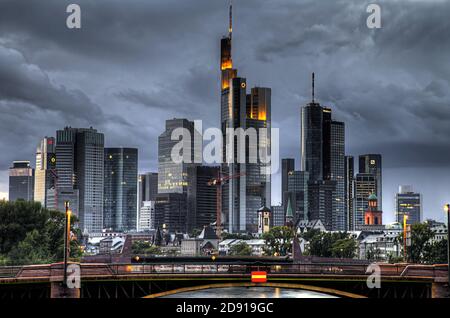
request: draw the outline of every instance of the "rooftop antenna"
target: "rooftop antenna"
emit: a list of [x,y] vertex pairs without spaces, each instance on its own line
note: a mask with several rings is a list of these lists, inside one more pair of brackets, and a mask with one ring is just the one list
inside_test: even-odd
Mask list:
[[315,74],[313,71],[312,76],[312,103],[316,102],[314,101],[315,99],[315,86],[314,88],[315,82]]
[[229,37],[231,41],[232,35],[232,1],[230,1],[229,14]]

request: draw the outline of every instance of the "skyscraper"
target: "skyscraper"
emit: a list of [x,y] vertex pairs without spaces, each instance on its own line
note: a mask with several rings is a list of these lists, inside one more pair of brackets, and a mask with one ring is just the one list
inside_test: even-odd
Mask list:
[[186,222],[187,224],[187,232],[191,234],[194,229],[201,230],[206,226],[216,222],[217,210],[217,191],[216,186],[207,185],[209,181],[217,177],[219,172],[219,167],[207,166],[192,166],[188,168],[188,183],[187,194],[188,210]]
[[[226,176],[242,175],[241,177],[230,179],[223,187],[222,209],[223,219],[229,232],[257,232],[258,222],[257,212],[262,206],[271,204],[270,189],[270,163],[265,163],[263,154],[270,155],[271,99],[271,88],[255,87],[247,94],[247,83],[245,78],[237,77],[237,70],[233,68],[231,53],[232,35],[232,9],[230,5],[229,28],[228,36],[221,39],[221,58],[220,62],[221,72],[221,125],[224,143],[224,153],[226,158],[232,158],[232,162],[227,162],[221,165],[221,175]],[[240,151],[236,144],[228,149],[227,148],[231,141],[231,136],[227,135],[227,129],[235,130],[240,128],[246,131],[254,129],[257,135],[257,141],[246,142],[244,153]],[[237,161],[239,156],[245,156],[245,163]],[[266,128],[267,135],[261,134],[261,128]],[[260,158],[255,158],[255,154],[259,154]]]
[[345,170],[344,168],[345,174],[345,211],[347,222],[347,230],[354,230],[354,210],[353,206],[354,198],[354,156],[346,156],[345,159]]
[[326,107],[322,107],[319,103],[315,102],[315,94],[314,89],[315,79],[313,72],[312,77],[312,101],[301,108],[301,151],[302,171],[308,172],[310,185],[308,186],[309,196],[308,194],[309,206],[309,219],[313,219],[320,218],[322,222],[328,230],[345,230],[347,221],[345,215],[345,123],[332,120],[332,110]]
[[164,229],[171,233],[187,233],[187,205],[186,194],[180,193],[164,193],[156,195],[155,206],[155,221],[154,225],[156,229]]
[[408,216],[407,224],[414,224],[422,222],[423,217],[422,198],[422,194],[413,191],[412,186],[408,185],[399,186],[399,192],[395,195],[396,207],[396,221],[403,224],[403,218],[405,214]]
[[78,216],[81,230],[86,234],[91,233],[100,233],[103,227],[103,206],[104,184],[104,135],[93,128],[76,128],[66,127],[62,130],[58,130],[56,140],[56,168],[57,172],[56,195],[56,206],[60,207],[64,203],[62,198],[58,194],[63,193],[67,193],[67,197],[72,197],[70,201],[71,208],[74,205],[72,201],[78,201]]
[[309,215],[308,187],[309,177],[308,172],[302,171],[290,171],[288,174],[288,182],[286,194],[286,209],[287,207],[287,200],[290,199],[290,202],[293,213],[294,223],[296,223],[300,220],[307,220]]
[[104,200],[103,227],[115,231],[137,231],[137,184],[138,150],[135,148],[105,148],[104,175]]
[[375,194],[378,200],[378,209],[382,211],[382,158],[380,154],[365,154],[359,156],[359,173],[370,173],[375,176],[377,185],[377,189]]
[[48,190],[54,187],[55,181],[55,165],[56,161],[55,152],[55,137],[44,137],[39,143],[36,150],[36,166],[35,170],[34,201],[40,202],[43,206],[47,207],[47,202]]
[[[201,144],[196,147],[194,143],[196,136],[200,134],[195,128],[194,123],[186,119],[172,119],[170,120],[166,120],[166,130],[158,137],[158,193],[187,193],[187,171],[188,167],[197,165],[199,164],[194,162],[197,161],[201,155],[202,148]],[[182,162],[177,162],[172,159],[172,151],[176,145],[182,141],[183,149],[183,155],[190,158],[187,160],[182,159]],[[189,132],[190,136],[180,137],[180,140],[172,140],[172,133],[177,129],[181,129],[182,128]]]
[[140,174],[138,180],[138,197],[139,207],[143,207],[143,202],[150,201],[155,201],[156,196],[158,192],[158,173],[153,172],[149,172],[144,174]]
[[34,195],[34,169],[30,165],[30,161],[14,161],[12,166],[9,170],[9,201],[23,200],[28,201],[33,201]]
[[354,185],[355,189],[354,204],[354,218],[353,216],[354,224],[354,230],[359,230],[360,226],[364,225],[364,218],[365,212],[368,208],[368,199],[371,194],[377,193],[377,180],[375,176],[371,173],[358,173],[356,176]]
[[289,173],[295,170],[295,159],[291,158],[283,158],[282,161],[281,183],[281,187],[282,205],[286,207],[287,203],[288,180]]

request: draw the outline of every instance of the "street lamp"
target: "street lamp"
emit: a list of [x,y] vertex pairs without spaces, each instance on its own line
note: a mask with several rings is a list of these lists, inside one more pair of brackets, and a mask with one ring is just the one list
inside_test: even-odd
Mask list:
[[403,238],[404,260],[406,263],[407,259],[407,255],[406,251],[407,243],[407,224],[408,216],[409,215],[405,214],[403,216]]
[[63,286],[67,287],[67,265],[69,256],[70,246],[70,224],[71,212],[69,208],[69,201],[65,201],[65,220],[64,241],[64,273]]
[[447,254],[448,272],[448,286],[450,286],[450,204],[445,204],[444,209],[447,215]]

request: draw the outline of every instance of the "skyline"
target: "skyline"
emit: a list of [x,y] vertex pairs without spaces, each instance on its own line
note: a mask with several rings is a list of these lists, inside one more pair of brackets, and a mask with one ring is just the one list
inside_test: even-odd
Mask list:
[[[89,19],[78,33],[61,30],[65,37],[84,39],[78,51],[68,52],[75,47],[65,41],[58,43],[59,31],[46,39],[49,43],[54,45],[55,51],[49,52],[37,43],[26,45],[21,41],[0,31],[0,69],[5,68],[7,72],[0,76],[2,83],[24,84],[30,91],[17,89],[13,84],[5,89],[0,88],[0,104],[6,115],[1,118],[2,148],[17,151],[3,151],[0,160],[0,199],[2,192],[7,192],[7,170],[14,160],[29,160],[35,168],[34,150],[39,140],[46,135],[54,136],[56,130],[68,125],[73,126],[92,126],[105,134],[106,147],[121,146],[139,148],[140,153],[139,172],[157,171],[157,137],[163,130],[164,121],[173,117],[186,118],[190,120],[202,119],[211,126],[218,127],[219,79],[217,64],[219,53],[217,38],[225,33],[228,0],[222,3],[205,5],[206,10],[194,14],[204,17],[212,13],[217,19],[209,18],[213,21],[205,39],[193,39],[199,36],[191,26],[182,32],[183,26],[172,26],[168,34],[177,30],[192,39],[191,44],[179,44],[185,51],[171,52],[172,59],[193,62],[189,59],[185,59],[185,54],[196,56],[196,64],[191,64],[186,79],[186,66],[165,71],[173,62],[152,63],[144,57],[134,65],[132,61],[135,56],[144,55],[145,50],[120,50],[117,46],[102,64],[111,63],[110,68],[99,74],[88,71],[93,62],[98,62],[100,56],[91,56],[97,53],[105,53],[109,44],[117,45],[127,41],[115,34],[111,43],[106,42],[104,47],[100,46],[97,52],[91,52],[88,44],[103,32],[92,32],[89,22],[99,22]],[[249,10],[256,9],[263,12],[274,4],[260,7],[246,3],[234,3],[235,8],[233,26],[233,55],[235,65],[251,84],[271,87],[273,94],[272,120],[273,126],[280,128],[280,138],[283,142],[280,148],[280,158],[292,157],[296,159],[296,169],[299,169],[300,147],[300,108],[310,100],[309,77],[310,71],[315,71],[318,76],[316,83],[316,98],[322,105],[330,107],[335,111],[337,120],[345,121],[348,146],[345,154],[356,156],[366,153],[380,153],[383,157],[383,208],[385,222],[394,221],[394,197],[398,186],[402,184],[410,184],[424,196],[424,218],[431,217],[440,220],[444,219],[444,215],[441,211],[445,198],[445,191],[435,194],[437,188],[444,188],[445,182],[442,176],[449,172],[448,161],[442,160],[449,142],[444,139],[449,129],[438,124],[445,122],[437,116],[450,116],[450,112],[445,113],[444,105],[450,98],[444,86],[449,84],[445,66],[433,72],[441,72],[441,79],[437,76],[427,84],[427,79],[421,78],[422,82],[410,79],[421,70],[405,68],[406,60],[398,66],[398,75],[386,65],[384,70],[370,79],[352,70],[349,77],[345,63],[339,63],[330,71],[325,70],[332,62],[320,62],[320,56],[314,57],[316,53],[327,55],[327,44],[337,46],[328,48],[329,60],[342,58],[341,54],[348,53],[349,46],[356,45],[335,42],[327,43],[316,52],[314,46],[307,46],[317,38],[331,36],[326,29],[327,24],[309,26],[309,32],[304,33],[297,39],[300,43],[291,43],[285,38],[285,51],[270,50],[269,42],[252,43],[255,32],[262,36],[266,32],[273,35],[285,34],[279,30],[279,26],[267,26],[261,31],[259,21],[250,20]],[[426,127],[416,125],[402,131],[394,118],[385,118],[385,111],[374,112],[372,108],[377,103],[370,100],[365,94],[372,94],[372,98],[381,96],[386,104],[392,115],[403,115],[392,109],[394,100],[406,103],[417,97],[424,103],[429,100],[430,113],[418,114],[417,118],[427,121],[429,125],[421,123]],[[369,36],[373,43],[366,43],[367,39],[358,39],[357,44],[377,45],[377,41],[386,41],[382,34],[387,31],[393,32],[388,25],[378,31],[364,31],[362,21],[359,25],[361,33]],[[400,141],[396,140],[392,135],[402,138],[420,129],[426,132],[427,128],[435,133],[427,137],[438,137],[430,144],[424,141],[427,136],[422,134],[415,140],[411,138],[399,146]],[[114,52],[125,54],[125,64],[138,68],[143,66],[144,73],[162,67],[159,71],[143,74],[138,69],[122,73]],[[278,173],[272,180],[273,205],[280,201],[280,175]],[[55,22],[49,21],[38,30],[27,30],[25,25],[18,29],[18,38],[37,32],[41,38],[46,27]],[[27,144],[16,149],[7,137],[21,129],[25,129],[24,135],[14,136]],[[8,119],[13,117],[16,110],[30,111],[16,122],[18,127],[9,127]],[[136,11],[127,12],[125,26],[133,30],[146,32],[143,26],[133,28],[131,17],[136,14],[142,18]],[[176,14],[181,13],[181,8],[173,8],[170,4],[164,5],[155,4],[155,8],[170,15],[169,8]],[[27,127],[33,116],[48,122],[43,131],[41,126]],[[360,50],[346,63],[352,67],[359,64],[364,47]],[[274,17],[279,18],[292,1],[283,1],[283,5],[277,6]],[[271,74],[278,67],[295,69],[289,75]],[[0,26],[10,26],[15,23],[0,13]],[[106,14],[118,17],[119,4],[114,3]],[[314,11],[321,5],[312,5],[310,0],[300,4],[306,9]],[[416,172],[417,167],[422,167],[417,177],[411,179],[411,173],[405,173],[400,178],[399,173],[411,170]],[[127,86],[127,80],[108,80],[109,76],[128,77],[134,85]],[[390,79],[389,75],[395,75],[396,79],[407,79],[400,85],[395,86],[395,79]],[[64,57],[73,57],[74,65],[64,65]],[[155,82],[153,76],[168,77],[160,83]],[[410,109],[405,115],[411,115],[424,109]],[[269,48],[262,53],[257,51],[265,43]],[[442,13],[443,20],[437,22],[435,27],[447,24]],[[356,108],[356,103],[367,102],[368,106]],[[449,52],[448,44],[441,40],[440,45]],[[384,84],[379,88],[369,85],[380,81]],[[157,43],[165,49],[174,43]],[[416,154],[409,149],[420,143]],[[41,51],[29,53],[36,44]],[[300,57],[296,56],[295,51],[306,47],[306,52],[300,50]],[[134,112],[123,112],[124,104]],[[361,9],[358,18],[365,17],[365,11]],[[255,61],[248,58],[247,51],[254,55]],[[176,92],[178,82],[183,86],[180,92]],[[132,7],[137,9],[139,1],[134,1]],[[343,30],[350,25],[351,21],[341,26]],[[1,7],[9,5],[8,1],[0,6],[2,12],[6,11]],[[377,61],[377,57],[369,55],[369,60]],[[342,14],[345,9],[339,8],[337,15]],[[94,4],[90,4],[91,9],[100,9]],[[414,86],[422,87],[423,91],[413,89]],[[389,16],[389,5],[384,5],[388,12],[386,20]],[[28,27],[33,27],[32,15]],[[144,82],[137,84],[139,75]],[[187,97],[189,107],[183,106]],[[213,111],[200,115],[206,109]],[[205,91],[201,85],[206,85],[209,90]],[[125,128],[130,133],[122,135]],[[401,28],[404,21],[397,21]],[[51,58],[52,54],[56,59],[54,64]],[[179,100],[171,105],[171,99]],[[158,120],[149,120],[154,118],[153,110]],[[67,111],[62,114],[58,107]],[[164,21],[159,20],[160,25],[165,25]],[[277,36],[275,42],[283,40]],[[184,2],[180,7],[186,10]],[[145,21],[137,19],[136,24]],[[377,73],[375,68],[368,71]],[[431,23],[421,19],[421,23]],[[307,48],[312,48],[313,52],[308,52]],[[331,12],[330,5],[325,9]],[[90,81],[83,83],[88,76]],[[150,85],[155,84],[159,91]],[[81,1],[80,5],[89,7]],[[88,62],[85,67],[81,61]],[[438,102],[443,104],[437,109]],[[425,152],[428,156],[418,155]],[[52,10],[60,6],[53,5]],[[294,21],[301,24],[308,22]],[[159,58],[155,53],[152,58]],[[202,61],[207,61],[206,68]],[[411,84],[408,89],[404,84]],[[203,1],[186,1],[198,3]],[[299,14],[305,18],[303,11]],[[205,58],[201,53],[207,52]],[[40,92],[32,91],[41,88]],[[175,85],[167,85],[168,81]],[[437,36],[436,32],[429,34]],[[336,48],[338,52],[331,52]],[[259,78],[257,82],[251,80]],[[420,31],[420,26],[415,25]],[[388,45],[388,50],[393,48]]]

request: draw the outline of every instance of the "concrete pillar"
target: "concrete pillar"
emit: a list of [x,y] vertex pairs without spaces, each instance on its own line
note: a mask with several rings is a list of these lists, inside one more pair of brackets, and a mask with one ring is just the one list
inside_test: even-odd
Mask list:
[[436,282],[436,281],[432,283],[432,291],[431,289],[432,298],[450,298],[450,291],[449,286],[447,282]]
[[50,298],[80,298],[80,289],[78,288],[70,288],[64,287],[62,286],[62,282],[51,282],[51,285]]

